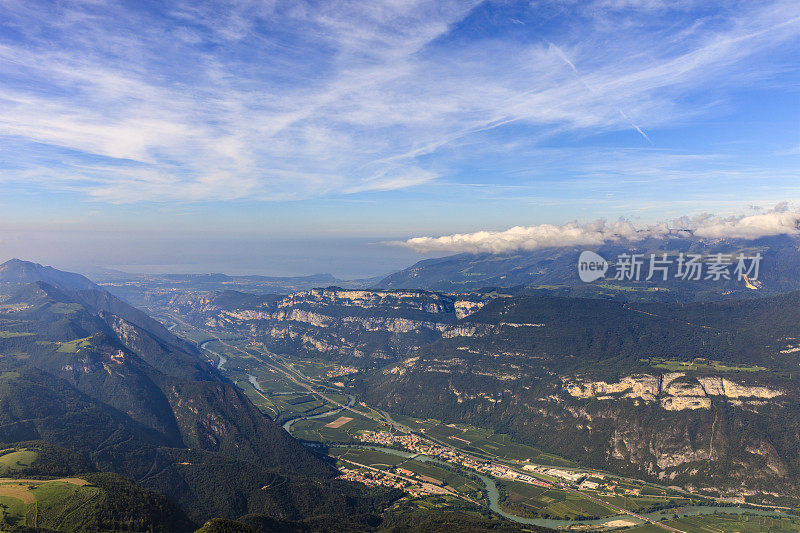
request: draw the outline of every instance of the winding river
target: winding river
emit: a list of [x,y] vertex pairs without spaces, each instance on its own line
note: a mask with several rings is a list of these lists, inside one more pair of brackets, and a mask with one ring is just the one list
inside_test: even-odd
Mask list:
[[[499,491],[495,480],[488,476],[474,473],[484,484],[490,509],[505,518],[518,523],[555,528],[574,525],[601,525],[615,521],[624,520],[641,525],[642,521],[629,515],[621,514],[594,520],[564,520],[520,517],[501,509],[499,505]],[[730,514],[751,514],[775,517],[787,517],[786,513],[774,510],[720,506],[683,506],[641,515],[654,520],[662,520],[673,515],[690,516],[712,514],[716,512]],[[330,447],[349,448],[361,448],[375,450],[409,459],[413,458],[418,461],[436,463],[452,468],[452,464],[425,455],[372,445],[354,445],[334,445]],[[324,418],[343,412],[344,407],[318,414],[293,418],[283,423],[282,428],[290,433],[293,425],[299,421]],[[203,341],[199,346],[218,358],[217,369],[223,370],[228,358],[208,348],[207,345],[215,340]],[[249,382],[258,390],[264,392],[255,376],[248,374]],[[348,407],[355,405],[355,396],[348,395]],[[173,322],[167,329],[172,330],[178,325]],[[288,392],[276,394],[294,394]]]
[[[476,473],[477,477],[481,480],[485,487],[487,498],[489,502],[489,508],[494,512],[508,519],[518,523],[543,526],[551,528],[557,528],[561,526],[581,524],[586,525],[598,525],[621,519],[629,519],[633,523],[642,523],[637,519],[624,515],[617,515],[595,520],[574,521],[566,520],[525,518],[515,515],[501,509],[499,505],[499,491],[495,480],[488,476]],[[359,445],[330,446],[332,447],[347,448],[358,448],[369,449],[420,461],[438,464],[451,468],[452,464],[424,455],[377,446]]]
[[[621,514],[594,520],[565,520],[521,517],[510,513],[500,508],[499,503],[499,492],[495,480],[488,476],[475,473],[485,486],[489,507],[492,511],[508,519],[518,523],[555,528],[573,525],[601,525],[620,520],[629,521],[633,524],[640,524],[644,522],[629,515]],[[677,515],[682,517],[688,516],[712,514],[716,512],[731,514],[752,514],[775,517],[785,517],[789,515],[780,511],[761,509],[719,506],[684,506],[651,513],[640,513],[641,515],[654,520],[662,520]],[[424,462],[438,463],[452,468],[452,464],[427,456],[378,446],[364,445],[341,445],[330,447],[349,448],[361,448],[374,450]],[[309,418],[322,418],[320,414]],[[293,419],[294,422],[301,419]]]
[[[291,434],[291,427],[297,422],[302,420],[306,420],[317,419],[326,417],[337,414],[343,411],[344,407],[329,411],[315,415],[306,416],[294,418],[286,421],[283,425],[284,430],[285,430]],[[352,407],[355,403],[355,396],[348,395],[349,400],[348,403],[348,407]]]
[[[627,514],[619,514],[599,519],[589,520],[565,520],[538,518],[528,518],[515,515],[504,510],[499,505],[499,491],[495,480],[488,476],[475,473],[484,485],[490,509],[505,518],[518,523],[542,526],[556,529],[560,527],[575,525],[600,525],[621,520],[629,521],[633,526],[644,522]],[[719,506],[683,506],[650,513],[640,513],[641,515],[654,520],[662,520],[677,515],[682,517],[689,516],[711,514],[716,512],[731,514],[752,514],[776,517],[784,517],[788,515],[780,511],[750,508]],[[425,455],[372,445],[354,445],[334,445],[330,447],[347,448],[360,448],[369,449],[424,462],[436,463],[452,468],[452,464]],[[345,409],[341,408],[332,411],[310,416],[294,418],[285,422],[282,427],[289,433],[292,427],[297,421],[323,418],[337,414]],[[354,403],[355,398],[351,397],[350,406]]]
[[227,361],[226,357],[212,350],[207,348],[208,344],[215,341],[215,339],[202,342],[199,346],[200,348],[205,350],[216,356],[218,358],[217,369],[220,370],[224,370],[224,366]]
[[263,393],[264,391],[257,379],[256,376],[250,375],[252,374],[247,374],[248,378],[248,380],[253,387],[258,391]]

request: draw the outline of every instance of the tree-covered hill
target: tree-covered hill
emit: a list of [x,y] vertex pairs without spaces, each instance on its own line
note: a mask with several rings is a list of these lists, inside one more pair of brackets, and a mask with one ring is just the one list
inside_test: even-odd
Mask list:
[[444,331],[440,339],[415,351],[406,359],[373,372],[362,383],[368,401],[397,412],[489,427],[550,451],[590,465],[703,490],[725,496],[752,492],[754,501],[794,501],[800,481],[798,454],[800,407],[800,293],[795,292],[767,298],[696,303],[627,303],[601,299],[563,298],[543,295],[497,298]]
[[[797,275],[800,265],[799,241],[797,236],[782,235],[749,240],[725,239],[701,239],[685,236],[673,235],[665,238],[610,242],[598,246],[545,248],[528,251],[522,250],[503,253],[465,253],[424,260],[386,277],[373,286],[385,289],[422,289],[449,292],[461,292],[495,288],[510,289],[517,293],[535,291],[561,296],[614,298],[625,301],[651,301],[680,302],[746,298],[777,294],[800,289],[800,279]],[[676,278],[676,262],[680,253],[710,256],[719,253],[736,256],[741,253],[749,257],[760,254],[758,283],[751,286],[734,276],[727,280],[706,279],[704,274],[698,281]],[[579,278],[577,268],[579,256],[584,249],[594,251],[610,262],[610,269],[605,278],[584,284]],[[643,254],[642,275],[637,279],[614,280],[615,263],[621,254]],[[664,253],[673,264],[666,280],[659,279],[659,273],[647,281],[650,253],[662,258]]]
[[156,531],[187,532],[197,527],[182,510],[162,495],[139,486],[131,480],[114,473],[93,471],[92,464],[74,452],[35,440],[0,449],[0,527],[3,531],[30,530],[55,531]]
[[204,361],[199,353],[144,314],[111,295],[94,288],[58,286],[39,280],[32,283],[15,285],[0,302],[0,443],[7,445],[25,441],[40,441],[68,450],[94,470],[118,473],[139,483],[143,487],[165,495],[198,523],[214,516],[232,518],[255,513],[292,520],[308,517],[351,516],[375,513],[399,496],[388,490],[369,493],[333,481],[334,470],[259,411],[242,392]]

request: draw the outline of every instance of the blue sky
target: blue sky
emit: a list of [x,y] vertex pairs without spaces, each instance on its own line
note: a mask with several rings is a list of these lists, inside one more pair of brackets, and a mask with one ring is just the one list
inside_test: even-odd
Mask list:
[[[672,0],[598,0],[547,2],[412,1],[240,2],[57,2],[4,0],[0,2],[0,260],[15,254],[63,265],[147,265],[154,269],[194,270],[229,264],[229,271],[303,274],[332,268],[342,275],[374,275],[423,257],[415,251],[381,248],[376,242],[532,225],[624,218],[644,224],[700,213],[743,214],[800,196],[800,3]],[[197,250],[225,248],[225,255],[211,258]],[[321,249],[350,259],[319,259]]]

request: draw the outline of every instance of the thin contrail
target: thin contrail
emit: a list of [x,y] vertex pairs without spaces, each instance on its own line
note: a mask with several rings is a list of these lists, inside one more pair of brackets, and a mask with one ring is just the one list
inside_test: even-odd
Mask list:
[[[564,52],[560,48],[550,41],[547,41],[551,49],[555,51],[558,56],[569,66],[582,85],[593,94],[603,99],[603,95],[587,84],[582,77],[574,64]],[[649,143],[654,146],[654,144],[647,134],[621,109],[617,108],[617,112]]]

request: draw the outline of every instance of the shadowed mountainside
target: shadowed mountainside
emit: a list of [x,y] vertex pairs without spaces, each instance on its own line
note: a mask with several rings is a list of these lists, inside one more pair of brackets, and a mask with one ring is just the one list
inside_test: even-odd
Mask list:
[[[335,471],[258,410],[241,391],[217,373],[198,353],[150,318],[107,293],[90,288],[57,287],[40,280],[29,284],[15,285],[15,291],[0,302],[0,442],[42,441],[74,451],[98,470],[116,472],[137,481],[141,486],[166,495],[198,522],[217,515],[232,519],[253,512],[293,521],[316,517],[321,520],[371,515],[399,496],[392,491],[369,491],[332,479]],[[281,489],[263,490],[271,485]]]

